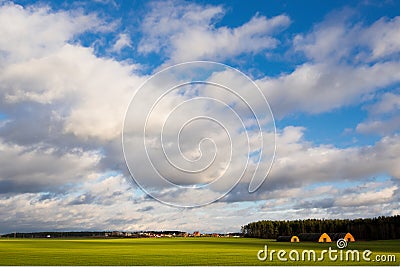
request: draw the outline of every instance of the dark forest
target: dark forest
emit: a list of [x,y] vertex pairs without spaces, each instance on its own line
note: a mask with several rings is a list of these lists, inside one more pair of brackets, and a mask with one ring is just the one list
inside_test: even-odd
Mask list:
[[275,239],[279,236],[284,236],[297,235],[301,233],[330,233],[349,232],[354,236],[356,240],[375,240],[400,239],[400,215],[387,217],[383,216],[374,218],[360,219],[355,219],[351,220],[347,219],[312,219],[288,221],[278,221],[264,220],[250,223],[242,227],[242,234],[246,237],[253,237],[260,238]]

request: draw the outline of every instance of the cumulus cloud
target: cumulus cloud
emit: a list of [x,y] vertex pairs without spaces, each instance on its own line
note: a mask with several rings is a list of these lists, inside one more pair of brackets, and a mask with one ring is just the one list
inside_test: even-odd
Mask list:
[[47,147],[45,146],[23,147],[16,145],[8,144],[1,140],[0,145],[0,150],[3,156],[0,162],[0,194],[20,192],[32,192],[61,191],[68,187],[68,184],[79,182],[91,176],[97,165],[101,157],[99,151],[84,151],[79,148],[73,149],[65,153],[59,153],[56,148]]
[[41,104],[52,104],[63,101],[57,106],[53,106],[53,112],[64,120],[64,130],[82,138],[95,137],[102,139],[110,139],[120,135],[124,113],[135,88],[142,79],[131,74],[134,66],[124,65],[112,60],[96,58],[91,49],[65,44],[57,51],[44,57],[11,65],[4,69],[0,77],[4,100],[10,103],[27,102],[37,102]]
[[339,206],[343,206],[347,207],[348,206],[352,207],[367,206],[385,203],[389,202],[392,200],[395,193],[398,188],[397,186],[393,186],[376,191],[361,192],[357,192],[350,194],[346,194],[345,196],[341,197],[336,200],[336,204]]
[[[0,128],[2,153],[7,156],[1,161],[2,169],[0,176],[2,194],[21,192],[60,192],[91,177],[92,173],[114,169],[125,173],[125,169],[115,163],[114,156],[121,133],[123,116],[135,87],[144,77],[134,76],[135,65],[127,65],[111,59],[103,59],[95,56],[92,48],[83,47],[74,39],[84,31],[98,32],[112,29],[95,14],[85,14],[80,11],[53,11],[49,8],[33,6],[27,7],[7,3],[0,6],[0,30],[6,38],[0,41],[1,70],[0,75],[0,108],[5,117]],[[122,161],[119,155],[118,162]]]
[[296,35],[294,39],[294,50],[302,52],[309,58],[319,62],[323,61],[336,62],[341,61],[355,63],[375,62],[381,60],[391,60],[398,59],[399,53],[399,33],[400,17],[388,18],[383,17],[377,20],[370,25],[366,25],[361,22],[357,22],[353,19],[354,11],[347,9],[340,12],[334,12],[328,16],[323,22],[316,24],[310,33]]
[[[247,194],[245,190],[245,186],[240,186],[233,190],[224,200],[230,202],[278,198],[284,198],[290,196],[300,196],[303,194],[301,188],[306,188],[314,184],[329,183],[340,183],[357,182],[380,175],[387,175],[396,179],[400,179],[400,169],[396,163],[400,158],[398,153],[400,153],[399,136],[385,137],[372,146],[368,146],[357,148],[337,148],[331,145],[315,145],[308,141],[304,140],[303,134],[305,129],[300,127],[287,127],[277,135],[277,144],[276,159],[269,175],[261,188],[253,194]],[[330,188],[326,193],[335,194]],[[249,181],[242,181],[245,183]]]
[[364,31],[360,33],[360,41],[367,46],[372,51],[368,58],[371,60],[395,58],[398,59],[400,50],[400,33],[399,29],[400,25],[400,17],[399,16],[392,18],[381,18],[375,22],[369,27]]
[[400,70],[400,64],[397,62],[386,62],[382,63],[377,63],[371,66],[354,67],[347,65],[339,65],[322,63],[314,64],[306,63],[296,68],[294,72],[282,75],[277,78],[267,78],[256,81],[263,90],[270,103],[276,117],[279,119],[296,112],[302,112],[316,114],[333,110],[333,109],[360,103],[368,95],[385,87],[396,83],[400,81],[400,77],[398,74]]
[[[294,39],[293,45],[295,50],[304,54],[310,60],[298,66],[289,74],[283,74],[276,78],[267,78],[261,79],[257,82],[264,91],[270,102],[275,115],[279,118],[298,112],[302,112],[315,114],[329,111],[342,107],[362,103],[364,99],[388,86],[397,84],[400,80],[400,66],[397,55],[400,51],[399,46],[396,46],[393,40],[400,33],[399,28],[393,26],[399,22],[398,17],[391,19],[381,19],[370,25],[352,24],[348,14],[335,14],[316,25],[310,33],[297,35]],[[389,34],[391,38],[383,38],[382,34]]]
[[44,56],[50,52],[56,50],[66,42],[74,40],[74,37],[87,31],[106,31],[111,30],[110,24],[106,24],[98,18],[97,14],[85,14],[79,11],[63,11],[53,12],[48,6],[31,6],[25,7],[9,2],[4,2],[0,4],[0,34],[2,37],[0,41],[1,60],[0,67],[9,62],[24,60]]
[[165,2],[155,2],[151,4],[151,10],[143,22],[142,27],[144,35],[138,46],[138,51],[144,53],[157,52],[163,51],[172,62],[181,62],[191,60],[205,59],[214,60],[221,60],[243,54],[260,52],[266,49],[271,49],[276,47],[279,42],[273,35],[278,31],[283,29],[290,24],[290,19],[285,15],[268,18],[260,15],[256,15],[247,22],[240,26],[234,28],[230,28],[225,26],[216,27],[216,22],[223,16],[225,11],[222,6],[201,6],[201,5],[177,1],[169,1]]
[[400,109],[400,93],[392,92],[389,92],[385,93],[381,96],[380,101],[367,107],[368,111],[373,115],[385,114],[398,112]]
[[369,121],[359,123],[356,128],[356,131],[360,133],[367,134],[376,134],[384,136],[387,135],[398,132],[400,128],[400,117],[396,116],[389,119],[384,119],[380,120],[376,119],[372,120],[367,120]]
[[359,123],[356,128],[357,132],[365,134],[378,134],[383,136],[390,135],[394,133],[398,133],[400,126],[400,95],[395,92],[388,92],[382,94],[375,103],[366,106],[369,116],[366,121]]

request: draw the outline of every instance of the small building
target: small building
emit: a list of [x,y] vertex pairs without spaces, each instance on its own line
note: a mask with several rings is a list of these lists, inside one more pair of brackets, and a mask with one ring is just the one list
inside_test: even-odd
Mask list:
[[348,242],[355,242],[355,240],[354,236],[350,233],[346,233],[345,237],[343,238]]
[[293,237],[292,235],[290,242],[299,242],[299,237],[298,237],[294,235]]
[[193,234],[193,237],[200,237],[201,235],[199,231],[195,231]]
[[111,234],[111,236],[116,237],[123,236],[123,233],[119,231],[113,231]]
[[331,238],[330,237],[327,233],[302,233],[298,235],[299,241],[303,241],[318,242],[322,243],[323,242],[332,242]]
[[336,241],[340,239],[343,239],[347,241],[348,242],[355,242],[355,240],[354,236],[350,233],[329,233],[329,237],[330,236],[332,241]]
[[324,242],[324,243],[328,242],[332,242],[331,238],[330,237],[327,233],[323,233],[319,238],[318,242]]

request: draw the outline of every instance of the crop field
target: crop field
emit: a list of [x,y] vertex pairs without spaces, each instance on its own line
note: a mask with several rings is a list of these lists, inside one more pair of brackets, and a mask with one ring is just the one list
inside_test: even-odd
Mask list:
[[[323,250],[333,249],[337,251],[336,243],[327,243],[323,244],[307,242],[301,243],[280,243],[270,240],[243,238],[202,238],[158,238],[120,239],[0,239],[0,265],[396,265],[400,265],[400,240],[374,241],[350,243],[347,248],[343,249],[343,256],[347,250],[358,250],[360,254],[360,261],[345,261],[345,256],[340,262],[340,253],[337,252],[337,261],[331,261],[325,252],[323,260],[301,260],[302,250],[314,250],[318,258]],[[258,251],[264,249],[266,244],[268,248],[268,258],[264,261],[260,261],[257,257]],[[278,250],[286,250],[286,255],[280,255],[288,261],[278,261],[277,256]],[[362,255],[365,250],[370,250],[369,261],[364,261]],[[296,259],[296,253],[292,250],[299,251],[299,261],[289,260],[289,254]],[[271,261],[270,254],[272,250],[276,250]],[[264,256],[265,252],[259,255]]]

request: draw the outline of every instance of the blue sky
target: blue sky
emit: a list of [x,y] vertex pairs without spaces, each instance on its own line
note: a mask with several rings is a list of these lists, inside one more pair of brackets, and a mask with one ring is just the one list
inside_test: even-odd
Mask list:
[[[400,151],[400,5],[394,1],[203,1],[128,1],[96,0],[88,1],[0,1],[0,152],[0,232],[52,230],[117,230],[174,229],[186,231],[238,231],[241,225],[260,219],[351,218],[399,214],[400,170],[398,166]],[[268,177],[257,191],[251,194],[247,191],[249,180],[244,179],[226,196],[215,203],[194,209],[170,207],[147,196],[132,180],[125,163],[121,144],[124,116],[136,89],[153,74],[171,65],[196,60],[208,60],[230,65],[250,77],[257,85],[267,100],[274,116],[276,127],[276,157]],[[210,128],[200,126],[197,131],[189,132],[188,136],[205,135]],[[186,195],[170,193],[168,197],[184,201]],[[183,182],[181,174],[170,173],[172,179]],[[225,118],[224,112],[214,108],[215,115]],[[204,174],[197,183],[203,183],[211,178]],[[197,112],[208,110],[200,105],[193,109]],[[148,90],[148,100],[158,90]],[[262,107],[253,98],[256,110]],[[190,137],[181,146],[191,145]],[[233,158],[231,163],[240,162],[240,158]],[[210,94],[217,97],[218,92],[210,90]],[[161,109],[157,119],[163,120]],[[163,157],[156,161],[163,165]],[[267,170],[268,162],[261,162]],[[271,134],[264,128],[264,135]]]

